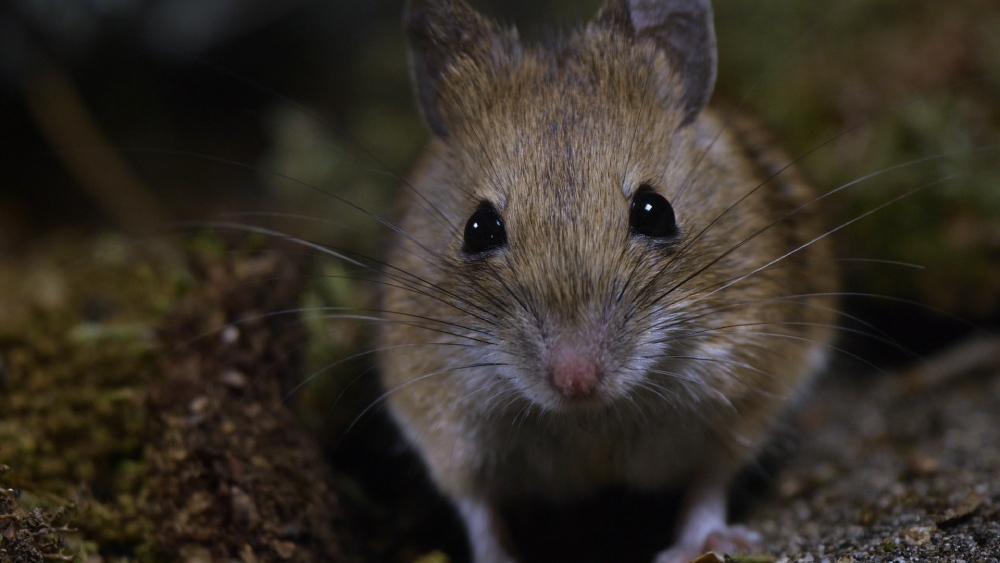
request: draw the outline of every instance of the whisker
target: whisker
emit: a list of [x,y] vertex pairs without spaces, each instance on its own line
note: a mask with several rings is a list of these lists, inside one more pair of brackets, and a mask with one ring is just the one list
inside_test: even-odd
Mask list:
[[[814,243],[912,195],[938,184],[953,179],[952,175],[910,190],[863,213],[829,230],[775,259],[745,274],[736,277],[706,294],[697,296],[699,300],[704,300],[730,287],[735,284],[771,267]],[[680,287],[694,279],[724,258],[766,230],[775,226],[782,220],[808,206],[832,194],[879,174],[905,166],[938,158],[943,158],[941,154],[931,157],[927,157],[878,171],[841,186],[816,198],[761,229],[726,251],[696,271],[665,291],[652,302],[655,304]],[[653,312],[649,311],[642,319],[648,318]]]
[[311,374],[297,384],[282,397],[282,401],[286,401],[299,390],[308,384],[317,377],[337,366],[363,357],[392,350],[406,348],[432,346],[441,346],[468,347],[469,345],[457,343],[443,342],[422,342],[418,343],[410,343],[398,344],[365,350],[340,359],[327,365]]
[[238,212],[229,212],[216,214],[215,217],[225,222],[230,222],[230,220],[257,218],[290,219],[303,223],[309,222],[316,223],[326,226],[341,228],[348,232],[361,233],[363,231],[347,223],[324,218],[297,213],[269,211],[240,211]]
[[679,393],[677,391],[661,385],[648,378],[644,378],[639,381],[638,387],[643,388],[665,401],[671,405],[681,404],[681,399]]
[[[762,234],[811,205],[870,179],[907,167],[945,158],[964,151],[956,151],[952,153],[944,153],[916,159],[879,170],[863,176],[816,197],[754,232],[669,288],[658,298],[651,303],[656,304],[661,298],[677,290]],[[793,254],[819,240],[903,199],[930,187],[954,179],[954,174],[911,190],[841,224],[779,258],[734,281],[734,283],[778,262],[782,259]],[[707,230],[718,222],[717,218],[704,228],[695,238],[702,236]],[[673,263],[672,259],[665,267],[663,271]],[[729,285],[715,290],[720,291]],[[723,215],[734,207],[732,205]],[[677,255],[683,254],[683,248]],[[712,291],[706,297],[716,293]],[[742,197],[737,203],[744,201]],[[689,243],[684,248],[690,248]]]
[[[743,307],[764,304],[777,303],[781,304],[790,303],[804,307],[833,312],[842,317],[857,323],[872,331],[871,333],[859,332],[857,333],[877,339],[915,358],[920,356],[893,340],[888,334],[871,323],[855,315],[847,313],[837,308],[820,305],[802,300],[807,298],[828,297],[837,297],[847,295],[843,292],[832,292],[830,293],[817,293],[793,295],[727,304],[709,308],[681,318],[676,320],[671,319],[652,326],[652,330],[660,330],[678,325],[688,324],[692,321]],[[836,324],[830,324],[825,326],[839,330],[848,330]]]
[[[889,113],[907,105],[914,104],[937,94],[936,90],[928,93],[917,95],[869,115],[809,149],[770,175],[731,205],[697,234],[691,242],[691,244],[702,236],[727,215],[732,212],[734,208],[782,174],[806,158],[839,139]],[[948,88],[961,86],[981,79],[976,78],[948,86]],[[963,150],[945,154],[962,154],[967,152]],[[943,158],[943,156],[939,155],[928,159]],[[898,165],[890,168],[896,168],[903,165]],[[684,247],[690,247],[690,243]],[[918,162],[924,159],[917,159]],[[828,194],[824,194],[821,198]]]
[[748,278],[770,266],[783,260],[816,242],[890,206],[904,199],[933,186],[954,179],[954,174],[913,189],[902,194],[869,210],[868,211],[829,230],[794,249],[758,268],[709,293],[704,297],[708,297],[726,289],[736,283]]
[[362,412],[358,414],[345,431],[345,434],[350,432],[359,421],[374,408],[378,407],[387,400],[389,396],[402,390],[412,385],[435,376],[458,371],[487,367],[502,367],[508,365],[504,363],[490,362],[484,362],[457,366],[449,367],[429,372],[413,378],[383,393],[369,404]]
[[[730,328],[742,328],[754,326],[783,325],[789,324],[836,328],[844,329],[835,325],[824,325],[820,323],[747,323],[718,327],[690,333],[663,340],[663,343],[691,338],[710,337],[720,333],[735,336],[762,336],[780,338],[805,342],[806,343],[818,345],[858,361],[884,374],[888,373],[884,369],[869,361],[843,348],[834,345],[830,343],[792,334],[755,331],[725,332]],[[754,345],[766,350],[766,345],[747,341],[742,344]],[[855,331],[864,336],[873,337],[869,333]],[[895,344],[894,342],[876,339],[887,344]],[[906,348],[902,351],[910,352]]]
[[[375,267],[350,257],[348,252],[334,249],[324,245],[271,229],[256,226],[237,223],[217,222],[199,222],[195,225],[203,226],[207,225],[215,228],[236,230],[269,236],[295,243],[315,250],[363,269],[379,273]],[[375,264],[384,266],[396,272],[400,272],[408,278],[385,272],[381,273],[403,284],[408,289],[412,289],[410,279],[415,280],[425,288],[432,289],[448,297],[455,299],[460,303],[487,312],[483,307],[444,290],[434,284],[390,264],[368,257],[363,257]],[[429,293],[420,291],[421,294],[433,298],[446,305],[476,318],[485,323],[495,325],[496,322]],[[362,278],[360,280],[376,283],[382,283],[377,280],[370,280]]]
[[[686,354],[681,355],[666,353],[664,354],[658,354],[652,357],[656,358],[686,360],[723,364],[729,366],[733,366],[745,369],[762,375],[774,381],[782,382],[781,380],[771,373],[741,361],[724,358],[715,358],[703,356],[686,355]],[[649,370],[653,373],[663,373],[657,370]]]

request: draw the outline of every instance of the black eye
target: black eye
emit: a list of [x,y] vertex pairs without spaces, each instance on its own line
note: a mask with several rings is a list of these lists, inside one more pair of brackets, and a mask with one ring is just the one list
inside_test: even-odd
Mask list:
[[633,198],[630,211],[630,230],[634,234],[657,238],[668,238],[677,236],[678,228],[672,206],[665,198],[657,193],[649,185],[642,185]]
[[464,251],[471,254],[479,254],[506,246],[507,240],[505,228],[498,212],[493,206],[484,202],[473,214],[467,222],[464,233]]

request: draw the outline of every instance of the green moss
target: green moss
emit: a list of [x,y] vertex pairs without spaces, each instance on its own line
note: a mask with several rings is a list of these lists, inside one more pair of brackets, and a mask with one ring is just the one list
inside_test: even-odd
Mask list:
[[[110,259],[106,240],[89,243],[55,238],[37,247],[34,262],[0,262],[0,276],[11,296],[0,304],[0,357],[5,365],[0,413],[0,461],[16,469],[3,477],[8,486],[25,491],[18,501],[30,515],[36,509],[52,516],[48,521],[71,522],[74,533],[60,533],[62,553],[80,555],[142,544],[150,525],[141,518],[139,499],[147,425],[144,389],[157,378],[157,352],[152,329],[160,315],[156,301],[176,301],[178,286],[174,277],[162,273],[160,258],[122,249]],[[75,262],[66,256],[93,256],[93,260],[80,268],[60,268],[54,264]]]
[[982,10],[978,0],[965,0],[944,6],[927,0],[903,3],[888,0],[831,5],[798,2],[754,3],[735,1],[717,3],[720,50],[719,94],[765,120],[792,157],[803,157],[800,164],[812,182],[824,192],[873,174],[824,203],[831,227],[844,224],[904,194],[916,192],[835,234],[844,258],[871,258],[919,264],[926,269],[848,266],[847,281],[852,290],[911,299],[972,319],[987,319],[1000,313],[1000,263],[995,258],[1000,247],[1000,158],[1000,114],[995,95],[1000,85],[993,56],[1000,16]]

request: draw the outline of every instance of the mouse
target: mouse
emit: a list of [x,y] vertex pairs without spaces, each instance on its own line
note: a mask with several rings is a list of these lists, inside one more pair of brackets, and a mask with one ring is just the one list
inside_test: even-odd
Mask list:
[[501,509],[528,497],[564,502],[612,487],[679,493],[676,516],[663,518],[663,546],[655,563],[680,563],[710,551],[731,553],[757,549],[760,535],[727,519],[727,492],[733,478],[759,455],[782,415],[826,365],[836,330],[838,275],[818,195],[754,119],[710,102],[718,66],[712,7],[708,0],[607,0],[589,23],[532,44],[462,0],[407,0],[404,17],[415,97],[432,138],[401,192],[381,279],[378,360],[388,410],[439,491],[451,502],[464,525],[474,563],[518,562]]

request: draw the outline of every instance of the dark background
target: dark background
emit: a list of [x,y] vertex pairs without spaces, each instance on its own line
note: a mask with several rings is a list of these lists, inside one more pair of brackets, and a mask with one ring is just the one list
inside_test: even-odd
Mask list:
[[[160,0],[10,0],[0,12],[0,253],[30,253],[31,242],[54,232],[123,230],[132,235],[151,235],[188,220],[203,220],[229,213],[259,211],[304,214],[370,232],[360,250],[378,254],[377,224],[353,215],[319,190],[329,191],[385,215],[391,207],[391,195],[427,137],[410,97],[400,19],[401,1],[297,1],[293,2]],[[1000,173],[999,158],[1000,8],[994,0],[964,0],[946,5],[922,0],[851,1],[828,6],[802,0],[768,2],[716,1],[721,66],[716,97],[758,115],[822,190],[917,159],[927,160],[882,173],[826,203],[832,225],[843,223],[917,186],[927,188],[836,234],[842,257],[902,261],[925,269],[844,262],[850,290],[915,300],[977,323],[993,325],[1000,310]],[[477,1],[476,6],[517,26],[529,38],[551,25],[565,27],[592,16],[598,1]],[[341,240],[344,231],[305,220],[277,223],[296,234]],[[908,312],[882,311],[885,301],[868,303],[888,322]],[[943,337],[962,327],[948,326]]]

